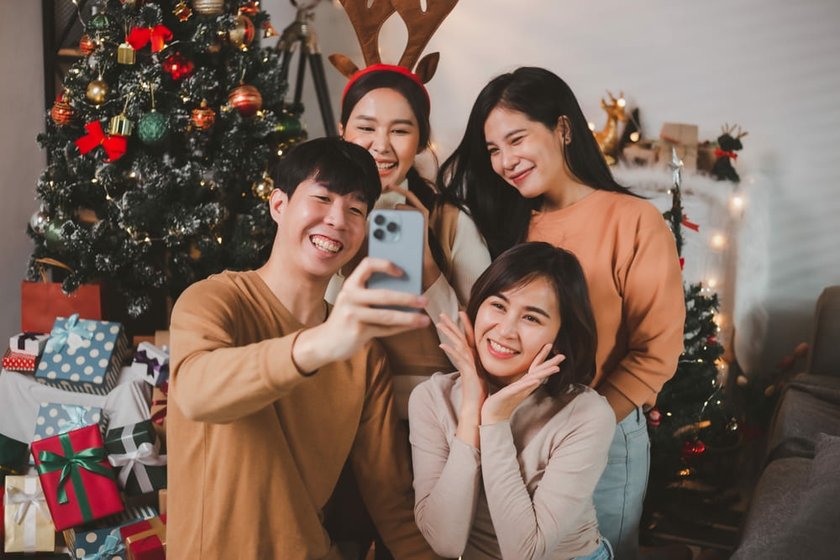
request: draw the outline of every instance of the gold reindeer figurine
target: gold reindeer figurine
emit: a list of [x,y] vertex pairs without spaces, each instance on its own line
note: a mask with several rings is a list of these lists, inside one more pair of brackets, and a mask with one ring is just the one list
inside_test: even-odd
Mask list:
[[627,120],[625,113],[626,102],[624,98],[623,92],[621,92],[618,98],[608,91],[610,102],[608,103],[602,98],[600,103],[601,107],[607,114],[607,122],[602,130],[592,130],[595,138],[609,165],[615,164],[615,151],[619,141],[618,122]]

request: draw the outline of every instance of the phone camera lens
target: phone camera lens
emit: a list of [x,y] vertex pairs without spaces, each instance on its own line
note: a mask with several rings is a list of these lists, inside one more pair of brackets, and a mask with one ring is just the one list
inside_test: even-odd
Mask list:
[[396,232],[399,228],[397,223],[393,222],[389,222],[386,227],[387,227],[388,232],[392,233]]
[[374,230],[373,235],[377,240],[381,240],[385,237],[385,233],[383,229],[378,228]]
[[374,218],[374,223],[377,225],[382,225],[384,224],[386,220],[384,216],[380,214],[377,214]]

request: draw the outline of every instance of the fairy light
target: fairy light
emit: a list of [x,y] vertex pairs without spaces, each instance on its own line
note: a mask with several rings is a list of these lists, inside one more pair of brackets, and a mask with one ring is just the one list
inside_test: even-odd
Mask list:
[[731,197],[730,201],[730,205],[733,211],[741,211],[744,207],[745,201],[743,196],[739,194],[736,194]]
[[726,236],[719,232],[714,234],[713,234],[710,240],[711,247],[718,250],[723,249],[726,245],[727,241]]
[[588,127],[591,131],[595,131],[595,124],[592,122],[588,122]]
[[717,287],[718,283],[718,282],[717,278],[713,277],[711,277],[707,279],[706,284],[708,290],[713,290]]
[[640,139],[640,135],[638,131],[635,131],[630,133],[630,141],[634,143],[639,141]]

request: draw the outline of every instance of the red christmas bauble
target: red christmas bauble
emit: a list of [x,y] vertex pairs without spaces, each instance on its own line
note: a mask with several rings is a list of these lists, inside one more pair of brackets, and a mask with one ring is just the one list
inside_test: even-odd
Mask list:
[[70,104],[65,101],[63,92],[56,100],[50,112],[50,115],[53,121],[59,126],[65,126],[71,123],[75,115],[75,110]]
[[714,335],[709,335],[706,340],[707,345],[716,345],[718,342],[717,337]]
[[246,48],[253,41],[255,34],[255,28],[253,22],[246,16],[241,14],[236,16],[235,21],[235,26],[228,31],[228,39],[230,43],[242,49]]
[[180,52],[176,52],[166,58],[162,63],[163,70],[169,74],[176,81],[190,75],[194,69],[194,63]]
[[91,54],[96,49],[97,45],[95,41],[91,37],[86,34],[83,34],[80,39],[79,48],[83,55],[87,56]]
[[682,459],[691,459],[696,458],[704,454],[706,450],[706,446],[702,441],[698,439],[693,441],[685,441],[682,450]]
[[239,10],[240,13],[245,15],[252,16],[256,15],[259,11],[259,7],[257,2],[252,0],[247,2],[240,7]]
[[237,109],[242,116],[247,117],[251,117],[262,108],[262,97],[259,91],[256,87],[249,85],[240,85],[232,90],[229,94],[228,99],[228,104],[232,107]]
[[200,130],[207,130],[215,124],[216,114],[214,110],[207,106],[206,100],[203,100],[200,107],[197,108],[192,111],[191,119],[194,126]]

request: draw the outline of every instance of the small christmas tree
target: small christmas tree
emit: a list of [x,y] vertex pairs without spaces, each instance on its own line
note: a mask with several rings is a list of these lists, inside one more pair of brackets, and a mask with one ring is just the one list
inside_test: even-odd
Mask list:
[[267,172],[272,159],[278,157],[287,146],[303,137],[299,117],[284,106],[286,80],[278,51],[260,46],[262,38],[277,34],[258,2],[246,0],[202,0],[186,1],[98,0],[86,19],[80,47],[84,55],[66,74],[64,89],[47,117],[46,130],[37,140],[47,152],[49,163],[36,188],[41,207],[31,218],[28,233],[36,242],[27,276],[34,279],[39,273],[38,259],[49,257],[73,269],[63,280],[64,291],[71,292],[83,283],[101,281],[124,298],[125,312],[133,318],[143,315],[167,295],[174,297],[192,283],[220,270],[250,268],[262,264],[275,232],[265,202],[273,186]]
[[[716,448],[731,444],[738,427],[728,410],[719,379],[718,362],[724,351],[717,337],[718,327],[714,320],[719,303],[717,294],[709,293],[699,283],[685,286],[686,318],[684,332],[684,351],[680,358],[675,376],[665,384],[657,399],[657,406],[648,412],[648,422],[651,439],[651,490],[654,494],[669,483],[678,480],[702,478],[711,471],[702,464],[708,453]],[[663,215],[670,225],[675,238],[679,255],[682,263],[683,226],[696,230],[697,226],[689,221],[684,213],[681,196],[681,163],[674,150],[670,166],[673,171],[672,206]]]

